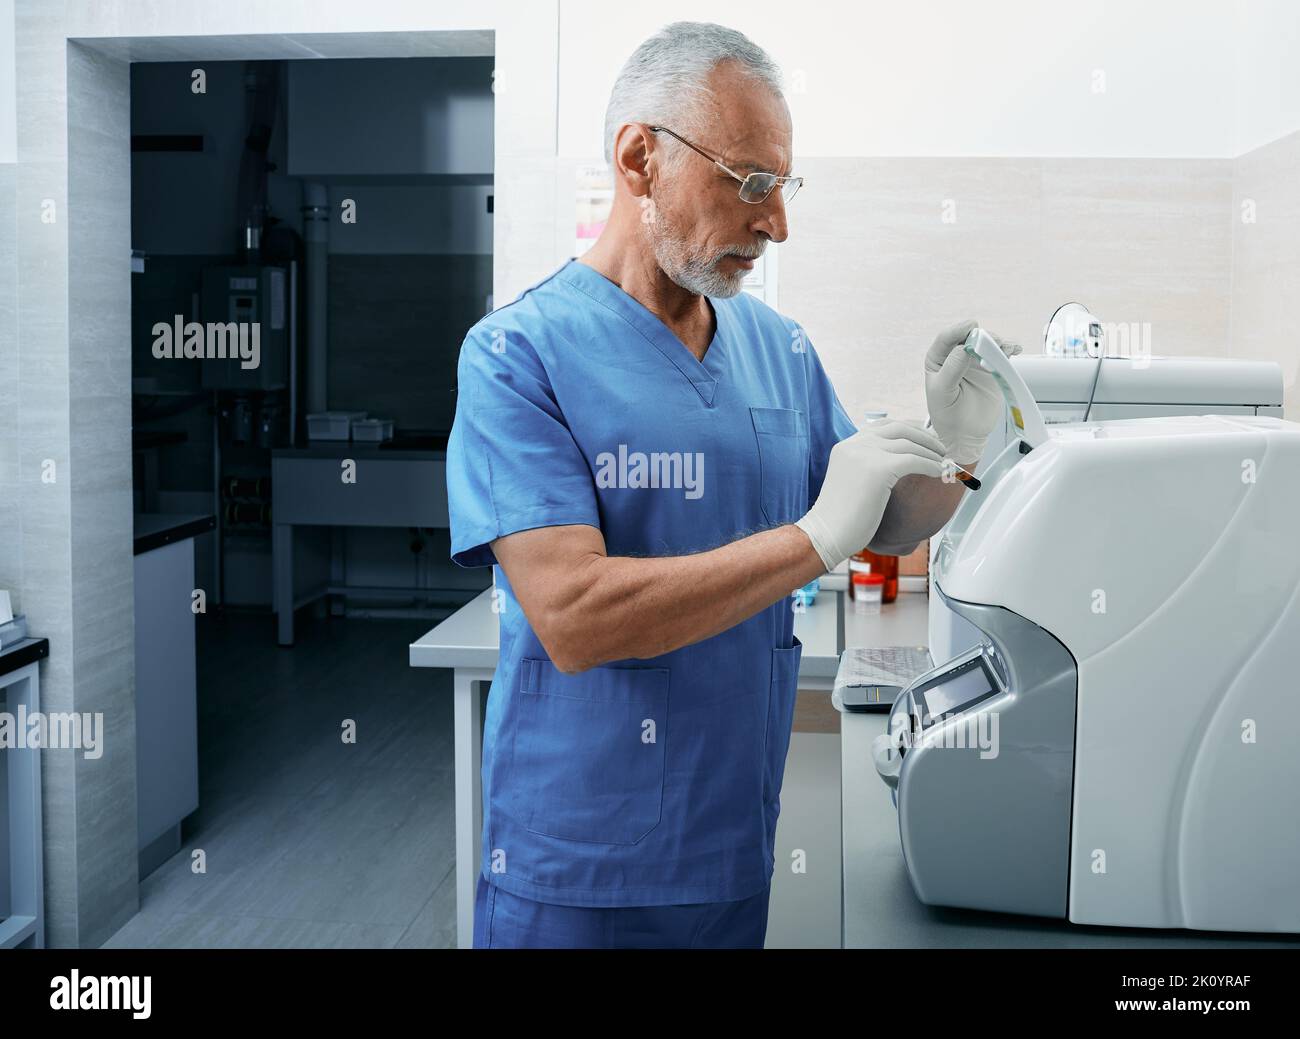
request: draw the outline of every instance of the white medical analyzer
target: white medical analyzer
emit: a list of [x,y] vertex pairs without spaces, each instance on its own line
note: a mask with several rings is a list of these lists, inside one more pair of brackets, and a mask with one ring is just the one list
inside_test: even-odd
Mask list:
[[[1272,362],[1215,358],[1153,357],[1144,358],[1020,355],[1010,360],[1036,402],[1046,427],[1087,420],[1096,421],[1158,416],[1213,414],[1282,416],[1283,381],[1280,366]],[[928,643],[933,660],[944,661],[979,642],[977,631],[943,603],[939,596],[930,597]],[[1008,408],[1002,424],[993,432],[977,473],[987,468],[1008,443],[1018,439]],[[931,573],[942,537],[934,537],[930,547]]]
[[935,594],[978,631],[979,642],[916,679],[896,700],[887,731],[872,747],[877,771],[893,791],[907,868],[916,894],[928,904],[1061,917],[1084,924],[1273,932],[1300,931],[1300,755],[1293,744],[1300,729],[1300,537],[1300,424],[1254,414],[1151,417],[1037,427],[1038,407],[1016,369],[985,336],[978,354],[998,375],[1024,420],[939,538],[933,573]]

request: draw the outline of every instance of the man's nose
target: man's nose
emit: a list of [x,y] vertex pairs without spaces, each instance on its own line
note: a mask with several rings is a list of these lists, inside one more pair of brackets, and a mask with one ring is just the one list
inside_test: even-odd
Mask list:
[[757,207],[758,211],[750,226],[752,231],[765,237],[778,244],[784,242],[788,236],[788,226],[784,198],[778,186],[766,200]]

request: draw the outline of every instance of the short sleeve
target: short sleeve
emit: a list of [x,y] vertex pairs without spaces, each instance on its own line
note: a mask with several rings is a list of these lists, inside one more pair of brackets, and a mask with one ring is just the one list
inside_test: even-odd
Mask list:
[[854,434],[857,430],[838,398],[815,351],[803,332],[808,358],[808,397],[810,438],[809,487],[809,508],[820,494],[829,460],[831,448],[840,441]]
[[578,524],[600,527],[593,476],[556,400],[545,367],[523,334],[484,322],[472,329],[463,343],[458,364],[458,390],[456,410],[447,450],[446,473],[453,562],[465,567],[488,566],[497,562],[489,543],[508,534],[548,526]]

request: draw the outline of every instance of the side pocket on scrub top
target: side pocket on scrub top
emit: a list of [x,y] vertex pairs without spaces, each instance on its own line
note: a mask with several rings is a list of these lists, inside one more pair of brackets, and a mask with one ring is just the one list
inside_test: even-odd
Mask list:
[[635,844],[659,824],[662,807],[669,682],[668,668],[595,668],[574,675],[561,672],[547,659],[525,658],[521,663],[517,729],[509,775],[501,783],[506,810],[530,830],[543,835],[570,840],[614,844]]
[[791,648],[773,648],[764,763],[764,803],[770,803],[778,798],[782,785],[784,770],[790,742],[797,692],[799,668],[803,646],[796,637]]

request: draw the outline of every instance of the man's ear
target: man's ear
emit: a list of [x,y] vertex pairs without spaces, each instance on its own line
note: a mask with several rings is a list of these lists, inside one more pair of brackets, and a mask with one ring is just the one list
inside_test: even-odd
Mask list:
[[651,158],[655,145],[654,136],[646,125],[638,123],[630,123],[622,125],[617,132],[612,153],[612,163],[616,176],[622,180],[631,195],[635,197],[645,197],[650,194],[651,178]]

